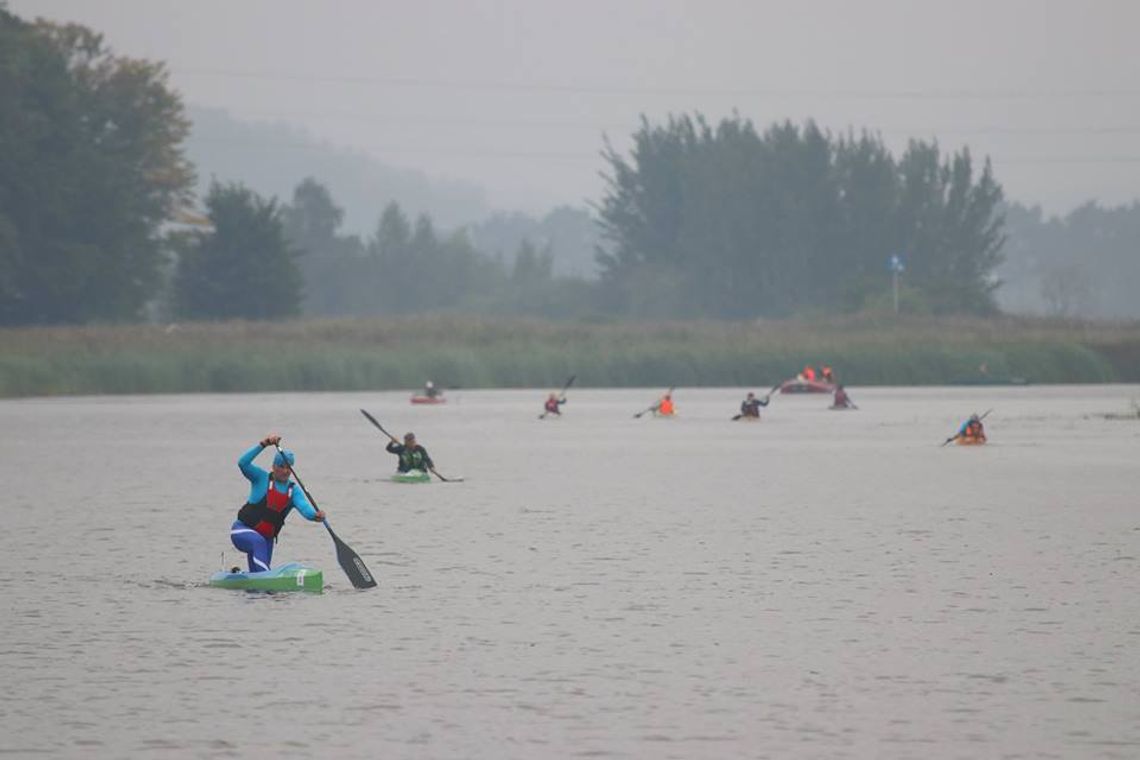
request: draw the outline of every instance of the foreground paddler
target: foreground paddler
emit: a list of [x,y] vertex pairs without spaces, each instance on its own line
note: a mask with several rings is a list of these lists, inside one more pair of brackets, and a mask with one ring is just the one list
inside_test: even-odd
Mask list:
[[290,476],[296,456],[289,450],[279,450],[274,458],[271,473],[253,464],[253,460],[268,446],[277,446],[281,439],[280,435],[269,435],[244,453],[238,460],[239,469],[252,484],[246,505],[242,506],[231,528],[231,539],[234,546],[247,555],[249,572],[264,572],[269,571],[275,541],[289,512],[295,508],[308,520],[318,522],[325,520],[325,514],[311,504],[303,488],[296,487]]

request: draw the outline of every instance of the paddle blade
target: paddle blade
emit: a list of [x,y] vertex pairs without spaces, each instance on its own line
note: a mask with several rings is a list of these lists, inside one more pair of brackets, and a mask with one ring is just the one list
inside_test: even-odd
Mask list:
[[383,427],[370,413],[362,408],[358,410],[376,427],[382,432],[386,435],[390,435]]
[[377,582],[358,555],[336,535],[326,519],[324,523],[335,545],[338,562],[355,588],[362,589],[375,587]]

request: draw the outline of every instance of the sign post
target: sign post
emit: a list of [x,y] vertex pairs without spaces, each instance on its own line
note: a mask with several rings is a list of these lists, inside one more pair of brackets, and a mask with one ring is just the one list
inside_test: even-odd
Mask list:
[[893,300],[894,313],[898,315],[899,309],[899,275],[905,270],[905,266],[900,255],[894,254],[888,259],[888,269],[892,274]]

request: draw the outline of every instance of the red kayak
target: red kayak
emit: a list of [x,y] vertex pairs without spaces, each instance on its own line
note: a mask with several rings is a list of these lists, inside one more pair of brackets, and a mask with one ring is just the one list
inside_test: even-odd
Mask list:
[[446,403],[446,399],[441,396],[432,397],[423,395],[412,395],[410,401],[413,404],[427,404],[431,405],[438,404],[442,404]]
[[794,378],[786,381],[779,386],[779,393],[795,394],[810,393],[834,393],[836,387],[835,384],[817,380],[811,380]]

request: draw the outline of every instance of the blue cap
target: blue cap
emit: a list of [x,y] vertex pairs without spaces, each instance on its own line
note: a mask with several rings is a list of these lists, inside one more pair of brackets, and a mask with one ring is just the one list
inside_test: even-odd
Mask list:
[[273,462],[273,466],[281,466],[287,464],[291,467],[295,461],[295,454],[290,450],[284,449],[286,450],[279,450],[275,456]]

